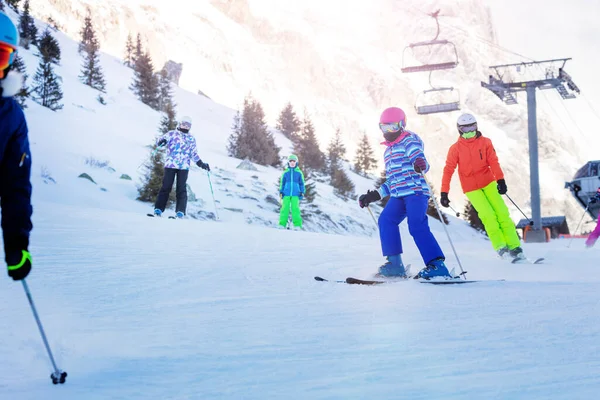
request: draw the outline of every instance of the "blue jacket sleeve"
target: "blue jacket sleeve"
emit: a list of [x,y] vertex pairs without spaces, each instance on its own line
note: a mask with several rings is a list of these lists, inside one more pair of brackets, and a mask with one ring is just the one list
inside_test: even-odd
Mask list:
[[300,193],[303,194],[305,193],[305,181],[303,173],[299,170],[300,179],[299,182]]
[[282,195],[286,183],[287,177],[287,169],[282,175],[280,179],[280,184],[279,191]]
[[423,158],[426,162],[426,169],[422,173],[426,173],[430,170],[430,166],[424,154],[424,145],[422,141],[419,136],[415,134],[411,134],[412,136],[411,140],[407,146],[406,150],[406,154],[409,158],[412,165],[414,165],[415,161],[419,158]]
[[17,103],[12,100],[4,100],[3,109],[9,117],[2,121],[0,128],[0,190],[1,224],[3,233],[5,252],[27,249],[29,242],[29,234],[32,229],[31,214],[32,216],[31,195],[32,189],[30,181],[31,159],[28,137],[28,131],[24,115]]

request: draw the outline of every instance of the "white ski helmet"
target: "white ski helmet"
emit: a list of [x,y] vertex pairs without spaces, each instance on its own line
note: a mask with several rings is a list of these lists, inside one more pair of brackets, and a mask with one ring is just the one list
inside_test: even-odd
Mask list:
[[468,132],[477,131],[477,121],[473,114],[465,113],[458,117],[457,124],[457,128],[460,134]]
[[191,117],[187,116],[183,116],[179,122],[178,126],[178,130],[185,131],[187,131],[186,132],[190,130],[192,125],[192,121]]

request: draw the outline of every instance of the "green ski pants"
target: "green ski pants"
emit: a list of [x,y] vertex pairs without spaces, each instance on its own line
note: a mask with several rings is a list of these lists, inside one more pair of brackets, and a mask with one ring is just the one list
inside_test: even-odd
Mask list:
[[494,181],[482,189],[465,193],[467,197],[477,212],[485,228],[493,247],[496,251],[504,247],[512,249],[520,246],[520,241],[514,223],[510,217],[509,211],[502,197],[498,192],[497,187],[497,183]]
[[299,204],[299,196],[284,196],[282,200],[282,206],[280,212],[280,218],[279,225],[286,227],[287,225],[289,213],[291,207],[292,219],[293,225],[297,227],[302,227],[302,221],[300,209]]

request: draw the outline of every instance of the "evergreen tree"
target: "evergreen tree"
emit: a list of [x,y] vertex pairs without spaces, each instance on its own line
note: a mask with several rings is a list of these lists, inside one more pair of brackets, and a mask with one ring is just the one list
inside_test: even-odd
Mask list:
[[19,23],[19,35],[25,49],[29,49],[30,44],[37,44],[37,27],[36,27],[33,19],[30,14],[30,7],[29,0],[26,0],[23,7],[23,11],[20,16]]
[[176,115],[175,108],[172,102],[167,104],[160,122],[159,131],[161,134],[165,134],[170,131],[175,129],[177,125]]
[[478,231],[483,233],[487,235],[485,228],[476,210],[468,199],[463,212],[463,217],[469,224],[472,227]]
[[[428,207],[426,213],[428,215],[438,220],[440,220],[437,210],[434,203],[434,196],[436,196],[436,191],[433,185],[430,186],[431,190],[431,195],[428,201]],[[443,219],[443,223],[447,225],[449,224],[449,221],[446,215],[440,210]]]
[[341,129],[337,128],[334,136],[330,142],[327,151],[328,172],[333,179],[334,172],[342,168],[341,163],[346,152],[346,149],[341,136]]
[[102,92],[105,92],[105,78],[100,64],[99,53],[99,44],[93,33],[94,32],[92,27],[92,34],[84,50],[84,61],[82,67],[81,74],[79,77],[82,83]]
[[[141,184],[138,188],[138,200],[146,202],[154,202],[156,199],[161,188],[164,174],[164,148],[158,148],[156,144],[153,143],[151,156],[149,162],[144,165],[144,173]],[[167,202],[167,208],[175,201],[175,191],[172,189]]]
[[285,137],[295,142],[301,129],[301,123],[292,107],[291,103],[288,103],[281,112],[277,121],[276,125],[276,129],[280,131]]
[[56,75],[53,70],[51,63],[42,59],[38,67],[35,75],[33,79],[32,91],[32,99],[42,105],[54,111],[62,109],[63,106],[60,102],[63,96],[60,84],[62,80],[60,76]]
[[161,111],[166,112],[167,107],[171,106],[173,109],[174,105],[173,102],[172,83],[169,77],[168,72],[165,65],[158,75],[158,109]]
[[249,94],[244,100],[244,105],[242,113],[238,112],[234,118],[233,128],[233,133],[229,138],[229,142],[227,150],[229,155],[240,159],[247,159],[252,162],[262,165],[279,166],[280,162],[279,154],[280,148],[276,146],[274,138],[272,134],[269,130],[265,120],[265,115],[261,104]]
[[344,198],[347,199],[354,196],[355,185],[342,168],[336,168],[333,172],[331,176],[331,185],[334,189],[335,194]]
[[20,0],[6,0],[6,4],[12,8],[18,15],[19,12],[19,4]]
[[325,156],[321,150],[320,150],[316,135],[314,126],[305,110],[304,118],[302,124],[301,132],[300,136],[294,145],[294,153],[297,154],[304,167],[317,172],[324,172],[326,164]]
[[91,10],[88,6],[87,10],[82,29],[81,28],[80,35],[81,35],[80,42],[78,46],[78,51],[80,54],[85,51],[87,47],[91,40],[95,38],[95,33],[93,28]]
[[43,33],[39,41],[39,53],[42,58],[47,61],[55,64],[59,64],[61,57],[61,52],[58,41],[51,35],[50,31],[47,27]]
[[377,161],[374,157],[374,152],[369,141],[367,134],[364,132],[356,152],[354,168],[358,174],[366,175],[366,173],[376,167]]
[[127,37],[125,50],[124,65],[125,65],[131,68],[134,64],[134,53],[135,49],[134,47],[132,38],[130,32]]
[[134,51],[133,56],[133,64],[135,65],[136,62],[144,53],[141,37],[142,36],[138,33],[136,37],[136,42]]
[[27,108],[26,104],[26,100],[29,96],[29,92],[26,83],[28,76],[26,72],[26,67],[24,62],[21,56],[17,53],[12,66],[13,70],[18,71],[22,76],[22,84],[21,88],[18,93],[14,96],[17,101],[21,107],[23,109]]
[[158,94],[159,96],[158,78],[154,72],[154,68],[151,57],[148,53],[144,53],[137,58],[134,65],[134,80],[130,88],[138,98],[141,101],[145,104],[156,110],[159,110]]
[[4,4],[2,0],[0,0],[0,11],[4,11],[5,9]]
[[305,191],[304,198],[308,203],[312,203],[315,199],[317,194],[316,187],[316,183],[312,180],[313,172],[309,169],[304,169],[301,164],[299,167],[303,172],[305,180]]

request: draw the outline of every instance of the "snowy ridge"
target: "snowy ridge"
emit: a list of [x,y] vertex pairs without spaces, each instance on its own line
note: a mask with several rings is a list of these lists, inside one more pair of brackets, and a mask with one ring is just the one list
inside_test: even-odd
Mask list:
[[[525,212],[530,213],[529,166],[525,99],[521,95],[519,105],[507,106],[479,84],[487,79],[490,65],[524,61],[489,45],[496,41],[495,27],[488,7],[479,0],[434,0],[423,3],[418,1],[377,0],[373,3],[347,2],[340,0],[298,2],[289,0],[208,0],[196,2],[151,0],[122,2],[118,0],[90,1],[34,0],[31,7],[34,15],[45,18],[50,16],[64,26],[69,37],[77,38],[86,5],[93,10],[103,51],[121,58],[127,34],[140,32],[147,41],[156,64],[161,66],[168,59],[183,63],[181,86],[194,93],[199,89],[217,102],[236,109],[249,91],[262,103],[271,122],[289,100],[299,111],[305,107],[313,117],[323,148],[338,126],[342,128],[351,154],[362,130],[367,130],[376,146],[380,138],[376,122],[382,109],[391,105],[401,105],[408,113],[409,128],[420,134],[426,143],[426,155],[432,160],[431,181],[438,187],[447,150],[456,139],[455,122],[459,112],[424,117],[416,115],[412,107],[419,92],[429,87],[427,74],[401,74],[402,52],[409,43],[430,39],[435,36],[435,23],[426,13],[441,9],[441,37],[457,44],[459,64],[457,69],[436,72],[433,77],[435,85],[455,87],[460,90],[464,111],[474,112],[478,117],[482,131],[493,140],[505,173],[510,195]],[[598,158],[594,152],[600,145],[600,139],[590,132],[581,133],[557,119],[557,109],[561,110],[557,93],[549,92],[538,95],[538,118],[541,172],[540,181],[543,216],[567,215],[570,225],[575,227],[582,211],[563,185],[586,160]],[[452,182],[450,198],[459,209],[466,200],[456,177]],[[564,102],[568,108],[587,107],[581,99]],[[513,219],[518,220],[523,216],[511,205]],[[583,60],[573,60],[567,68],[579,67]]]

